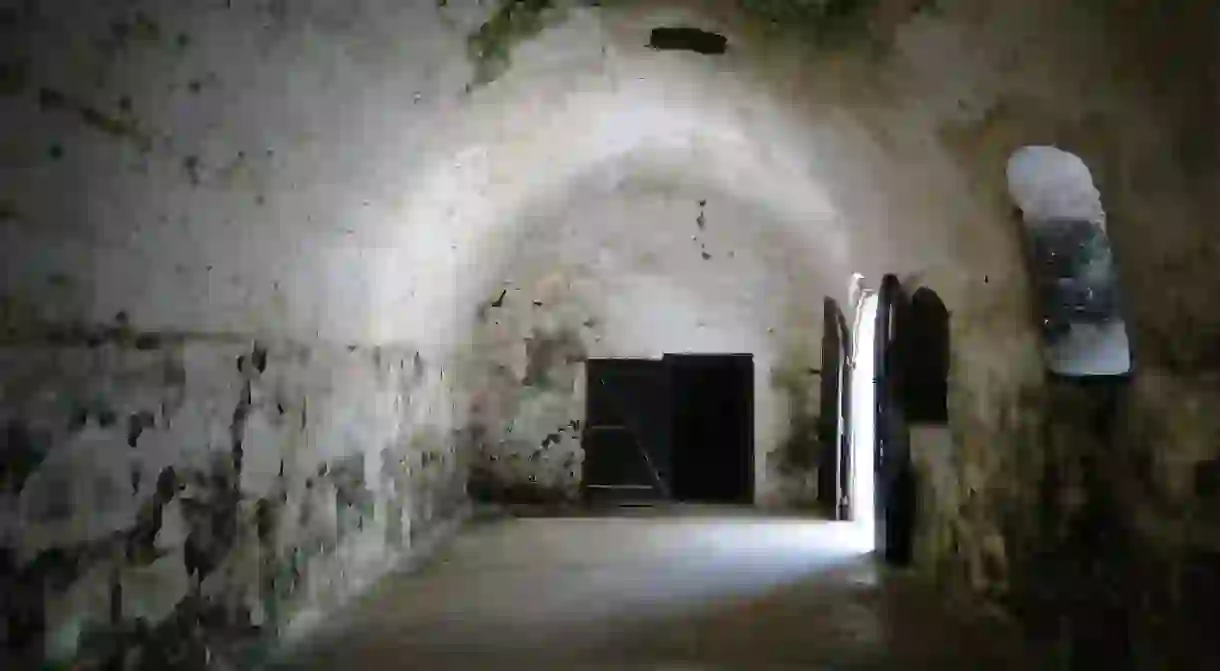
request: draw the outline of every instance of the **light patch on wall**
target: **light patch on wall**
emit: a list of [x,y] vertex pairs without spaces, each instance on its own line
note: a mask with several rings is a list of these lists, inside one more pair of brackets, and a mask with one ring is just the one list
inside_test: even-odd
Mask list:
[[606,91],[607,82],[595,82],[593,88],[569,93],[564,105],[544,112],[510,97],[481,101],[479,111],[439,135],[427,170],[413,179],[389,245],[395,261],[373,271],[380,304],[393,307],[378,327],[378,339],[393,339],[410,328],[413,337],[438,342],[455,342],[474,316],[475,303],[496,282],[495,265],[526,223],[526,209],[562,193],[590,170],[625,161],[683,182],[703,182],[734,199],[762,204],[812,243],[816,237],[817,255],[834,265],[847,256],[847,232],[838,224],[836,210],[809,163],[798,158],[804,134],[798,126],[768,128],[763,136],[743,119],[731,102],[738,94],[729,90],[709,100],[672,94],[653,82],[627,83]]

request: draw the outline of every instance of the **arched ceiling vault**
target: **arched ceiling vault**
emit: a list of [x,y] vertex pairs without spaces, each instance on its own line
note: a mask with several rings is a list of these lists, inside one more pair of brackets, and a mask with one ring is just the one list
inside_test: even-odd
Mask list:
[[[579,9],[513,48],[511,67],[492,83],[473,87],[465,37],[487,17],[472,8],[364,2],[340,11],[329,5],[218,8],[208,3],[143,7],[144,33],[113,32],[136,19],[107,5],[81,11],[51,0],[42,4],[37,40],[28,44],[27,95],[4,98],[5,115],[32,132],[5,140],[5,244],[22,263],[5,268],[5,294],[38,297],[52,276],[62,297],[30,307],[45,320],[104,322],[123,311],[141,328],[366,343],[404,342],[443,347],[464,342],[480,305],[524,261],[520,243],[550,226],[573,231],[580,198],[606,206],[656,187],[689,204],[709,200],[709,239],[731,229],[758,260],[782,250],[784,262],[757,264],[808,295],[793,303],[815,305],[822,294],[842,297],[849,273],[924,273],[953,308],[969,296],[987,310],[1023,317],[1010,289],[1020,278],[1015,240],[1000,219],[1003,143],[990,141],[1005,118],[990,73],[1001,57],[977,47],[975,31],[913,15],[890,39],[891,53],[880,55],[863,48],[822,49],[760,30],[722,3],[628,3],[624,6]],[[646,48],[649,29],[674,22],[725,33],[730,51],[716,57]],[[952,143],[982,143],[996,151],[996,175],[959,166]],[[638,247],[651,245],[677,210],[661,219],[617,222]],[[968,293],[982,273],[995,289],[984,296]],[[700,272],[736,272],[715,255]],[[1080,90],[1067,76],[1061,89]]]
[[[580,48],[533,69],[528,51],[520,59],[526,62],[491,86],[474,92],[469,108],[437,127],[426,159],[404,182],[403,209],[394,216],[368,225],[385,227],[384,239],[395,252],[375,266],[376,305],[390,307],[374,316],[373,338],[384,341],[406,336],[424,315],[446,314],[448,322],[430,337],[438,343],[460,341],[479,305],[511,272],[518,239],[548,224],[562,225],[553,212],[582,198],[599,207],[639,182],[697,200],[728,202],[756,209],[751,221],[734,224],[753,229],[757,244],[779,247],[798,264],[791,272],[807,274],[810,303],[820,303],[820,294],[839,295],[853,269],[874,270],[878,228],[899,224],[883,217],[890,197],[883,185],[884,151],[850,115],[831,102],[814,111],[784,97],[757,76],[746,44],[739,54],[710,59],[689,54],[657,53],[643,47],[640,34],[631,33],[625,42],[590,40],[589,49],[606,51],[589,66]],[[664,221],[618,222],[622,236],[646,241]],[[580,43],[572,36],[590,28],[575,20],[541,39],[540,51],[552,40]],[[871,194],[861,194],[860,183],[874,184]],[[694,229],[689,220],[671,224]]]

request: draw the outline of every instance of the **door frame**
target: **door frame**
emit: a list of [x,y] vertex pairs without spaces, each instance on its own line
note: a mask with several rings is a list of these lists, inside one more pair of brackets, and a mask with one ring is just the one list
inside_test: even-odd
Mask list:
[[853,335],[836,301],[825,296],[822,344],[822,360],[820,374],[820,407],[817,431],[820,450],[818,461],[818,500],[820,508],[833,519],[840,521],[852,519],[851,491],[852,487],[852,467],[850,426],[851,408],[851,387],[850,360]]
[[914,496],[909,431],[903,401],[903,367],[900,357],[906,348],[902,348],[903,326],[909,307],[909,298],[897,277],[888,273],[883,279],[879,290],[874,349],[875,373],[874,446],[876,548],[888,564],[906,564],[911,560]]

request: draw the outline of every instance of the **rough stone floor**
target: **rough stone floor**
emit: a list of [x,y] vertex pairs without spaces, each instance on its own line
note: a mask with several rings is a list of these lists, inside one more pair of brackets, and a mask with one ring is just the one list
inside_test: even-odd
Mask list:
[[1019,663],[1015,638],[990,618],[951,613],[941,600],[903,576],[879,571],[869,558],[851,549],[842,525],[823,521],[766,518],[747,514],[704,513],[645,517],[513,519],[474,524],[422,571],[385,580],[368,596],[278,662],[275,668],[338,669],[458,668],[687,669],[977,669],[1032,668]]

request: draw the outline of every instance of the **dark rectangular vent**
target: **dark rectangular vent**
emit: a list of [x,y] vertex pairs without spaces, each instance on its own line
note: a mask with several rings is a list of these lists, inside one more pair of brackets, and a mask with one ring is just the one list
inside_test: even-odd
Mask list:
[[649,47],[659,50],[685,50],[707,55],[722,54],[727,51],[727,38],[722,35],[688,27],[665,27],[654,29],[651,33]]

